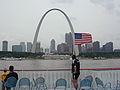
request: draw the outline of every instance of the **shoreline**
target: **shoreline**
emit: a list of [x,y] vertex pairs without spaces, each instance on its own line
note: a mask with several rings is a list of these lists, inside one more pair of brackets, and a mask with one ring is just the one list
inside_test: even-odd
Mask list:
[[[49,61],[51,60],[56,61],[54,60],[59,61],[67,61],[72,59],[61,59],[63,60],[59,59],[41,59],[31,58],[17,59],[13,59],[9,58],[11,59],[3,59],[5,60],[1,59],[0,60],[1,61],[28,61],[26,60],[31,61],[35,61],[42,60]],[[108,60],[120,60],[120,58],[104,58],[100,59],[88,58],[78,58],[76,59],[83,60],[91,60],[95,61]]]

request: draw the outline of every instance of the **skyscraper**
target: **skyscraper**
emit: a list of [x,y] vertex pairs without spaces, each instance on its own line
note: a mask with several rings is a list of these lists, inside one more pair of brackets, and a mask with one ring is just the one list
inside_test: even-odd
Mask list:
[[20,42],[20,44],[22,47],[22,52],[25,52],[26,51],[26,47],[25,42]]
[[102,51],[103,52],[113,52],[113,42],[110,42],[106,43],[104,46],[103,44]]
[[72,33],[70,32],[68,33],[66,33],[65,36],[65,43],[69,44],[73,44],[73,42]]
[[2,51],[8,51],[8,41],[3,41],[2,44]]
[[36,48],[35,52],[38,53],[40,52],[40,42],[37,42],[36,44]]
[[66,42],[69,48],[69,53],[72,53],[73,49],[72,51],[73,47],[73,42],[72,33],[70,32],[68,33],[66,33],[65,36],[65,44]]
[[93,41],[93,52],[99,52],[100,50],[100,42],[99,41],[95,41],[94,43]]
[[32,43],[31,42],[27,42],[27,52],[31,52],[32,48]]
[[55,53],[55,41],[56,40],[52,39],[50,45],[50,53]]

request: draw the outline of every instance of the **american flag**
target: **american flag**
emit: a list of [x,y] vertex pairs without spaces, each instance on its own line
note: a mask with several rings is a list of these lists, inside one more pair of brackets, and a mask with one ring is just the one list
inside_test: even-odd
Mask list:
[[75,33],[75,45],[79,45],[87,43],[92,43],[92,38],[91,34],[87,33]]

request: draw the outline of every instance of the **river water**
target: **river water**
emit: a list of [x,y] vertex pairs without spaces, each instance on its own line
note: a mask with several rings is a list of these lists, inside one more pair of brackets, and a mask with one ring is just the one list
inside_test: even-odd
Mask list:
[[[71,67],[71,62],[73,61],[69,60],[23,60],[19,61],[11,60],[8,61],[0,60],[0,69],[8,68],[10,64],[11,65],[14,65],[15,67],[15,69],[57,69],[61,68],[64,69],[64,68],[66,69],[70,69]],[[81,68],[109,68],[120,67],[120,59],[108,59],[106,60],[80,60],[81,64]]]

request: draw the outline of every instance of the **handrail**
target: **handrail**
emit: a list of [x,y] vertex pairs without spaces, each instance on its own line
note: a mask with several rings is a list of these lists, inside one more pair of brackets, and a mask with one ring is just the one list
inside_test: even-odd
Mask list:
[[[17,69],[14,71],[70,71],[72,69]],[[120,68],[118,67],[114,67],[116,68],[89,68],[79,69],[82,70],[88,70],[97,71],[101,71],[114,70],[120,70]],[[0,69],[0,71],[3,71],[5,69]]]

